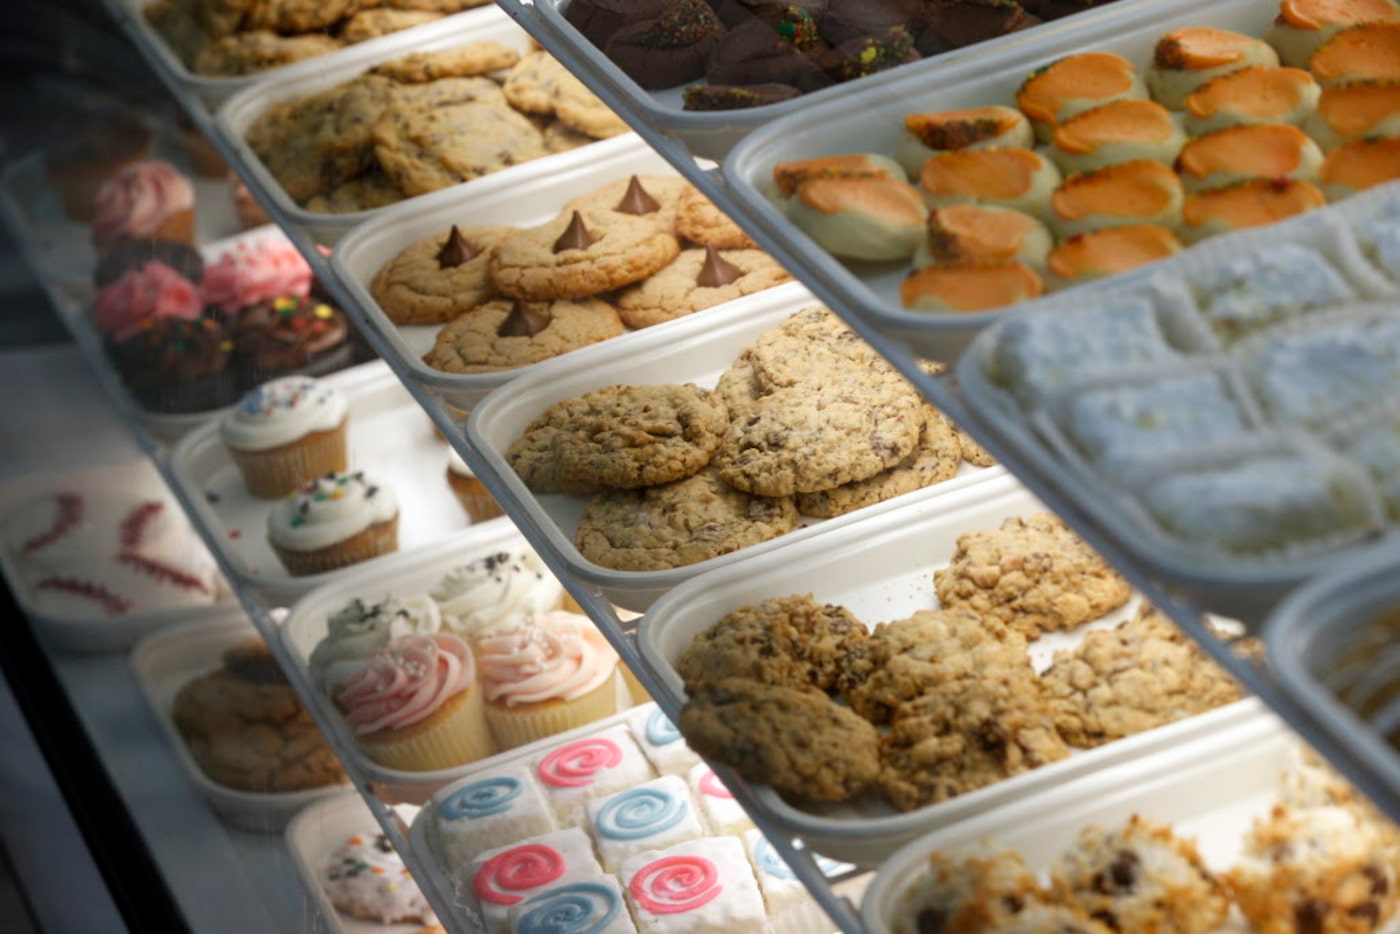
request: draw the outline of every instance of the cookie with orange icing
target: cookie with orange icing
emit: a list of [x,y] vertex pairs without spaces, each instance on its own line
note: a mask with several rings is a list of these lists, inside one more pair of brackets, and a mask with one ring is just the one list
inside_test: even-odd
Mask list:
[[1062,172],[1067,175],[1140,159],[1151,159],[1171,165],[1186,142],[1185,134],[1171,112],[1161,104],[1148,100],[1130,99],[1110,103],[1081,113],[1060,124],[1054,131],[1049,153]]
[[1360,80],[1331,85],[1322,90],[1316,110],[1302,127],[1326,152],[1346,142],[1368,136],[1400,136],[1400,79],[1392,80]]
[[1080,234],[1067,238],[1053,249],[1047,258],[1047,285],[1053,288],[1067,286],[1132,270],[1180,252],[1183,246],[1173,232],[1162,226],[1145,224],[1114,227]]
[[1355,140],[1333,150],[1324,161],[1319,173],[1320,186],[1329,200],[1340,200],[1363,190],[1400,178],[1400,137],[1378,137]]
[[1187,97],[1185,104],[1184,128],[1193,137],[1232,125],[1263,123],[1285,123],[1301,127],[1316,109],[1321,90],[1314,78],[1302,68],[1251,66],[1215,78]]
[[927,266],[912,273],[901,283],[900,294],[904,307],[914,310],[956,314],[994,310],[1040,296],[1045,291],[1041,276],[1023,262],[1011,261],[969,261],[956,264]]
[[1160,38],[1154,48],[1153,58],[1145,73],[1145,79],[1152,98],[1166,107],[1176,110],[1183,109],[1187,97],[1213,78],[1249,66],[1278,66],[1278,54],[1263,40],[1237,32],[1206,26],[1190,26],[1173,30]]
[[973,262],[998,262],[1019,261],[1040,271],[1053,244],[1053,237],[1041,221],[1023,212],[991,205],[955,204],[930,211],[927,223],[927,234],[914,253],[915,267]]
[[1058,124],[1082,112],[1117,100],[1148,97],[1146,85],[1141,75],[1133,65],[1120,55],[1104,52],[1087,52],[1062,57],[1039,69],[1026,78],[1016,93],[1016,104],[1031,122],[1037,140],[1047,142]]
[[937,152],[958,150],[1032,146],[1034,139],[1029,121],[1019,110],[1002,105],[990,105],[950,111],[914,113],[905,116],[903,129],[894,146],[894,156],[910,177],[917,177],[926,159]]
[[1118,164],[1068,177],[1051,196],[1048,224],[1061,238],[1110,227],[1144,224],[1156,224],[1173,230],[1179,225],[1184,194],[1180,179],[1168,166],[1152,160],[1140,160]]
[[1011,208],[1042,217],[1050,194],[1061,181],[1061,174],[1051,161],[1034,150],[1021,148],[985,150],[965,150],[937,153],[926,160],[919,177],[919,189],[928,205],[934,208],[961,203],[981,203]]
[[898,163],[887,156],[875,153],[850,153],[777,163],[773,169],[773,185],[772,200],[785,210],[801,184],[811,180],[825,178],[891,178],[901,181],[907,180],[904,170]]
[[1374,22],[1400,22],[1400,5],[1393,0],[1281,0],[1278,16],[1263,38],[1277,50],[1283,64],[1295,67],[1306,67],[1315,52],[1342,29],[1355,24]]
[[1326,198],[1318,187],[1307,181],[1280,179],[1249,179],[1187,196],[1182,207],[1181,233],[1184,240],[1191,243],[1213,235],[1271,224],[1326,205]]
[[1250,178],[1285,178],[1315,181],[1323,159],[1322,151],[1313,140],[1297,127],[1284,124],[1256,124],[1227,127],[1189,141],[1178,157],[1176,167],[1187,192],[1196,192]]
[[1362,79],[1400,80],[1400,22],[1374,22],[1350,26],[1338,32],[1313,54],[1308,67],[1316,79],[1323,85]]
[[919,191],[903,180],[889,177],[834,177],[813,179],[800,185],[788,208],[789,219],[822,247],[838,257],[860,260],[894,260],[910,258],[924,233],[926,208]]

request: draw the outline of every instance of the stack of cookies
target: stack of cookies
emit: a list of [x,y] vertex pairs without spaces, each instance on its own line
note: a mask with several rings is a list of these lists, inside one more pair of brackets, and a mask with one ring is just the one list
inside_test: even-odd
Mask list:
[[378,65],[358,77],[315,94],[274,103],[256,118],[246,133],[247,142],[292,200],[311,212],[336,214],[372,209],[469,180],[524,162],[626,132],[627,126],[544,52],[525,53],[493,40],[438,51],[416,53]]
[[507,451],[508,461],[532,492],[590,496],[575,533],[575,543],[585,559],[614,570],[651,571],[689,565],[773,538],[797,527],[802,516],[833,517],[953,477],[965,456],[957,431],[921,399],[916,389],[824,307],[801,311],[748,347],[712,391],[692,385],[610,386],[554,404],[533,421]]
[[570,201],[554,219],[532,228],[457,226],[409,245],[380,269],[369,290],[391,321],[405,325],[444,325],[424,361],[435,369],[453,373],[485,373],[523,366],[622,333],[624,326],[643,329],[786,282],[790,276],[695,187],[677,176],[634,176],[607,184]]

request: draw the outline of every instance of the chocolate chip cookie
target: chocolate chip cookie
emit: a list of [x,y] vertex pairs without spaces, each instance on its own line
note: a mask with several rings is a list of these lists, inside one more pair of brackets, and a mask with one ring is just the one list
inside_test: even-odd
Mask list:
[[492,101],[473,101],[427,109],[395,108],[386,113],[374,127],[374,154],[384,172],[406,196],[425,194],[549,154],[540,131],[528,119],[508,106]]
[[513,67],[521,60],[521,53],[515,48],[493,41],[482,41],[463,46],[435,51],[414,53],[379,65],[372,69],[373,73],[384,75],[402,83],[417,84],[440,80],[449,77],[475,77]]

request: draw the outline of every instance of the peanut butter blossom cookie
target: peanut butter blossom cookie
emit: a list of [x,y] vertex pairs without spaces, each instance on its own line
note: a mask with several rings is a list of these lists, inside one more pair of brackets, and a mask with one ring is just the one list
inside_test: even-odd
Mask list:
[[676,257],[680,248],[675,237],[644,217],[589,209],[575,210],[546,223],[522,232],[499,245],[492,255],[491,270],[498,289],[508,296],[535,301],[599,294],[637,282],[658,271]]
[[708,245],[702,249],[693,248],[682,251],[674,261],[650,277],[620,293],[617,300],[620,316],[629,327],[639,329],[668,321],[790,281],[790,276],[767,252],[751,249],[721,251]]
[[547,302],[529,302],[501,298],[489,301],[460,316],[439,331],[434,346],[424,357],[424,361],[436,369],[454,373],[479,373],[500,371],[528,365],[621,334],[624,328],[613,305],[599,299],[582,298]]
[[497,294],[489,274],[489,252],[491,247],[507,238],[515,229],[504,227],[460,227],[453,225],[445,237],[439,234],[415,242],[401,252],[381,269],[370,284],[370,293],[393,323],[413,325],[445,323],[489,300]]

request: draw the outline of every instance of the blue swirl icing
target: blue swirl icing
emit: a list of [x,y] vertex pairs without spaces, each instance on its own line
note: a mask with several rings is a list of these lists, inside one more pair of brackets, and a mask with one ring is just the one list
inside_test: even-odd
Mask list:
[[475,782],[464,787],[446,798],[438,807],[437,813],[443,820],[474,820],[508,812],[522,792],[522,785],[517,779],[509,777],[496,777]]
[[645,731],[647,741],[656,746],[662,746],[682,739],[681,733],[659,707],[652,711],[647,720]]
[[523,904],[513,930],[519,934],[598,934],[609,926],[621,910],[619,895],[607,886],[592,882],[579,882],[559,888],[533,898]]
[[[755,862],[760,870],[770,876],[783,880],[796,881],[797,876],[785,861],[781,858],[776,849],[766,837],[759,837],[754,848]],[[826,876],[831,876],[851,868],[848,864],[817,854],[812,854],[817,868]]]
[[620,840],[635,840],[663,832],[675,826],[688,815],[689,807],[687,802],[663,790],[651,788],[639,788],[623,792],[613,797],[600,809],[595,822],[595,830],[600,836]]

